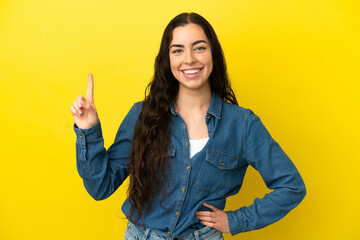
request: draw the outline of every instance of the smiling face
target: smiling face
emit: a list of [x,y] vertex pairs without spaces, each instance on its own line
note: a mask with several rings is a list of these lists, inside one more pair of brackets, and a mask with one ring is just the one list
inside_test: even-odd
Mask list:
[[170,64],[172,73],[179,82],[179,89],[184,88],[191,90],[210,90],[210,84],[208,79],[212,71],[213,67],[212,55],[210,43],[203,30],[199,25],[191,23],[184,26],[176,27],[173,31],[172,41],[171,41],[169,50]]

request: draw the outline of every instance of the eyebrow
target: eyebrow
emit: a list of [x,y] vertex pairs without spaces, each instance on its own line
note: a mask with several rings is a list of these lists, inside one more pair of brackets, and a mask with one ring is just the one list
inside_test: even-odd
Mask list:
[[[208,43],[204,40],[200,40],[193,42],[192,45],[193,46],[203,42],[204,43]],[[174,44],[170,46],[170,48],[175,47],[182,47],[183,49],[184,45],[178,44]]]

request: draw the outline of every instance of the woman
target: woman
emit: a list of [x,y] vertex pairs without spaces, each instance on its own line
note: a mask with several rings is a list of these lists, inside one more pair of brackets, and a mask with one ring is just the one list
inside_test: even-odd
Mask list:
[[[159,52],[155,62],[154,76],[148,87],[149,91],[143,102],[136,103],[127,115],[120,126],[114,142],[108,150],[104,149],[101,128],[93,98],[93,79],[90,73],[86,98],[79,96],[73,103],[71,110],[75,122],[74,129],[77,135],[77,167],[86,189],[95,200],[107,199],[129,175],[130,179],[128,197],[121,208],[129,220],[125,235],[127,239],[223,239],[222,233],[236,234],[264,227],[280,219],[301,202],[305,195],[305,185],[295,166],[269,134],[260,120],[252,111],[238,106],[237,101],[229,82],[222,50],[213,28],[203,17],[194,13],[183,13],[171,20],[164,32]],[[261,199],[255,199],[252,205],[233,211],[224,212],[226,197],[236,194],[240,190],[245,172],[249,164],[259,171],[267,186],[274,190]]]

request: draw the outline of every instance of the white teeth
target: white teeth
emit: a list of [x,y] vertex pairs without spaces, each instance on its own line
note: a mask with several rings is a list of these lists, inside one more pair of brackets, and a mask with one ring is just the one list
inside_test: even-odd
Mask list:
[[184,70],[183,72],[186,74],[194,74],[199,72],[201,70],[199,69],[196,69],[192,70]]

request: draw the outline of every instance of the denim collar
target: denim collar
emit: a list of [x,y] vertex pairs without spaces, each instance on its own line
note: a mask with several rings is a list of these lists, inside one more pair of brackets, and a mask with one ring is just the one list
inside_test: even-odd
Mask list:
[[[221,119],[222,100],[215,92],[212,92],[212,95],[209,110],[208,108],[207,114],[211,115],[219,119]],[[170,105],[170,110],[173,115],[180,115],[175,111],[174,106],[174,101],[172,101]]]

